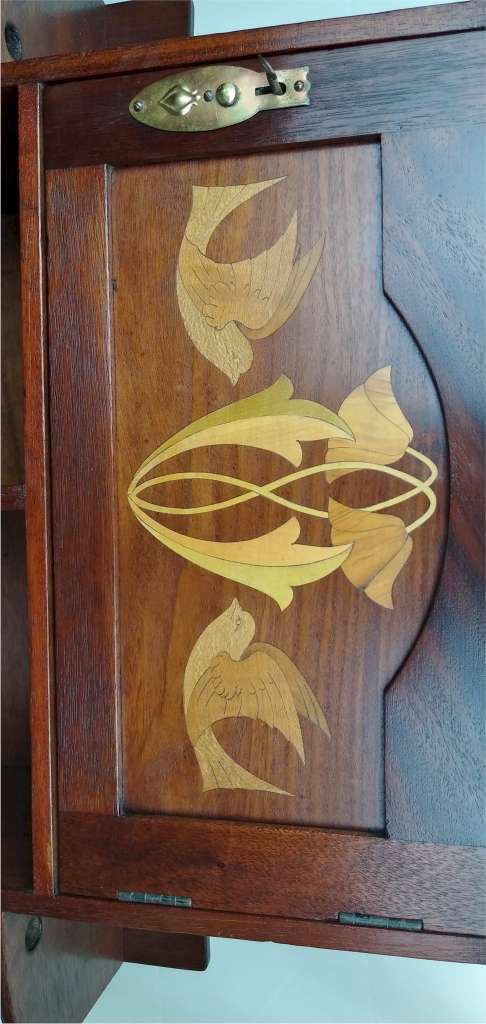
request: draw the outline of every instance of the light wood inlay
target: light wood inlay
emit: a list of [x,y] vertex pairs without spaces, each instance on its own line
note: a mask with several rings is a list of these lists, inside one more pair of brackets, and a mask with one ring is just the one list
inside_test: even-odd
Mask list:
[[232,212],[262,191],[281,182],[285,178],[277,178],[272,180],[233,186],[192,186],[192,208],[181,246],[177,274],[177,292],[180,309],[187,331],[197,349],[212,363],[225,373],[233,385],[253,364],[253,351],[250,342],[268,338],[291,317],[308,286],[322,254],[324,237],[320,238],[307,253],[294,263],[297,240],[297,215],[295,211],[286,229],[273,245],[252,258],[232,263],[215,262],[206,255],[208,244],[218,225]]
[[228,756],[215,737],[212,726],[217,721],[242,717],[263,722],[271,728],[279,730],[296,751],[301,761],[305,765],[304,743],[299,722],[299,715],[314,723],[329,737],[329,730],[324,713],[301,673],[284,652],[270,644],[252,642],[255,632],[255,621],[235,598],[229,608],[206,628],[197,641],[189,657],[184,678],[184,703],[188,732],[194,747],[203,780],[203,789],[235,789],[262,790],[286,795],[290,794],[247,771]]

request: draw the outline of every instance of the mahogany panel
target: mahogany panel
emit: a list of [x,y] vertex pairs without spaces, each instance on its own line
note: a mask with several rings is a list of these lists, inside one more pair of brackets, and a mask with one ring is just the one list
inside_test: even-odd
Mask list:
[[137,0],[133,2],[104,5],[102,0],[33,0],[4,0],[2,7],[2,61],[11,60],[4,40],[4,28],[7,22],[13,23],[21,38],[23,59],[37,58],[53,54],[82,53],[126,46],[136,40],[138,45],[170,36],[181,36],[192,33],[193,7],[191,0]]
[[447,428],[451,465],[449,534],[443,574],[425,630],[389,693],[386,707],[387,765],[387,824],[390,835],[403,839],[481,845],[485,838],[483,753],[485,742],[484,633],[484,363],[486,268],[486,234],[482,188],[486,151],[484,130],[466,127],[384,137],[382,151],[383,174],[384,282],[386,292],[422,346],[440,391]]
[[23,399],[22,339],[21,334],[19,233],[18,215],[1,213],[1,238],[2,250],[1,273],[1,347],[2,357],[1,402],[2,445],[1,456],[1,474],[2,486],[22,484],[24,477]]
[[1,490],[1,511],[16,511],[23,510],[25,506],[25,484],[18,484],[2,485]]
[[205,822],[177,817],[125,816],[111,818],[106,815],[64,813],[60,823],[60,864],[62,893],[115,898],[118,891],[140,890],[151,893],[165,893],[191,897],[194,908],[315,919],[333,918],[340,912],[355,912],[423,920],[425,930],[483,935],[486,892],[486,851],[475,848],[402,843],[363,835],[327,832],[317,829],[209,820]]
[[1,587],[1,678],[2,764],[30,765],[30,723],[29,718],[30,696],[30,681],[28,643],[28,625],[25,532],[25,518],[21,511],[2,512],[1,531],[2,572]]
[[25,503],[31,697],[32,770],[35,781],[32,797],[32,825],[34,841],[34,888],[43,893],[53,893],[56,882],[56,839],[54,702],[52,666],[51,526],[50,503],[49,433],[47,403],[48,386],[44,251],[44,216],[41,89],[37,86],[22,86],[19,90],[19,192],[21,280],[21,313],[23,348],[25,477],[26,491]]
[[19,1024],[28,1024],[33,1021],[39,1022],[67,1024],[83,1021],[119,967],[122,956],[122,935],[116,927],[50,918],[43,919],[40,941],[33,950],[27,951],[25,944],[25,934],[31,915],[7,913],[2,913],[2,1020]]
[[58,58],[54,57],[8,64],[4,72],[4,85],[33,81],[50,81],[92,77],[146,69],[243,59],[257,54],[288,53],[401,38],[484,29],[486,20],[484,0],[467,0],[467,2],[388,12],[378,14],[322,20],[295,25],[271,26],[252,30],[201,36],[184,43],[180,39],[142,45],[137,44],[121,49]]
[[[370,44],[333,50],[316,50],[273,58],[277,68],[309,66],[312,86],[310,106],[263,112],[239,125],[211,132],[183,133],[158,131],[134,120],[127,109],[131,99],[144,86],[162,77],[160,71],[54,85],[46,87],[46,167],[63,167],[108,162],[114,165],[139,164],[220,154],[263,151],[280,146],[297,145],[327,139],[372,135],[417,127],[479,121],[485,117],[482,103],[485,48],[483,33],[472,33]],[[241,64],[261,70],[255,59]],[[228,40],[225,61],[232,51]]]
[[205,971],[209,964],[210,955],[209,948],[209,940],[205,937],[195,935],[164,933],[133,928],[124,928],[123,933],[123,961],[163,967],[200,971]]
[[111,336],[111,284],[108,225],[109,211],[110,171],[104,167],[69,172],[58,172],[47,175],[47,217],[49,236],[49,312],[52,455],[53,459],[54,573],[55,582],[58,733],[60,756],[58,775],[60,807],[88,807],[109,813],[117,808],[117,705],[118,699],[116,613],[116,554],[113,467]]
[[5,889],[22,890],[31,890],[33,882],[31,784],[31,772],[27,765],[18,764],[10,765],[2,764],[1,773],[1,837],[2,883]]
[[[320,147],[304,151],[119,171],[114,174],[112,199],[114,304],[114,348],[116,364],[116,453],[119,542],[120,646],[123,729],[123,808],[132,812],[172,813],[384,830],[383,690],[408,654],[425,617],[441,564],[447,513],[447,455],[439,400],[415,342],[383,295],[381,275],[381,191],[379,146]],[[284,373],[293,382],[295,398],[311,399],[337,412],[346,396],[380,368],[392,365],[392,383],[399,405],[413,426],[414,445],[438,464],[437,512],[414,536],[413,552],[395,587],[395,609],[380,607],[352,585],[341,571],[294,590],[292,603],[283,610],[265,593],[202,570],[157,542],[135,518],[126,493],[139,464],[178,429],[202,416],[270,386]],[[312,282],[292,316],[273,334],[253,344],[253,364],[235,383],[196,346],[184,326],[176,294],[177,259],[191,207],[193,186],[226,186],[281,177],[281,181],[241,205],[217,227],[207,253],[219,264],[262,253],[280,237],[297,211],[299,252],[306,253],[322,234],[326,244]],[[305,759],[261,714],[216,722],[215,735],[237,765],[285,790],[282,794],[249,787],[205,787],[186,722],[183,697],[186,666],[198,639],[236,598],[255,623],[255,638],[286,654],[301,673],[327,717],[330,739],[313,723],[302,718]],[[260,499],[200,516],[163,516],[162,523],[186,536],[229,543],[266,535],[289,522],[289,510]],[[190,452],[161,467],[160,472],[211,471],[262,484],[279,478],[292,467],[281,455],[228,443]],[[330,484],[322,473],[296,482],[281,493],[308,508],[326,511],[331,496],[356,509],[398,495],[404,485],[369,469]],[[235,495],[225,484],[194,481],[153,487],[142,496],[176,507],[199,506]],[[298,515],[302,544],[329,544],[329,523],[320,518]],[[302,469],[311,469],[325,458],[326,443],[303,444]],[[425,510],[422,494],[393,510],[409,524]],[[402,464],[410,472],[425,475],[409,453]],[[100,708],[111,699],[99,690]]]
[[96,36],[91,34],[92,16],[97,7],[103,8],[103,0],[58,0],[54,3],[49,0],[5,0],[2,4],[1,29],[1,61],[9,61],[13,59],[7,48],[5,36],[5,29],[8,24],[13,25],[21,40],[21,59],[37,58],[52,54],[66,53],[96,48]]
[[103,921],[127,928],[137,927],[145,931],[185,933],[284,943],[361,952],[476,963],[484,963],[486,959],[486,940],[482,937],[458,935],[443,933],[417,932],[341,925],[334,922],[271,917],[253,913],[247,914],[174,908],[68,896],[60,896],[50,899],[23,892],[2,892],[2,902],[4,909],[20,913],[33,913],[83,921]]

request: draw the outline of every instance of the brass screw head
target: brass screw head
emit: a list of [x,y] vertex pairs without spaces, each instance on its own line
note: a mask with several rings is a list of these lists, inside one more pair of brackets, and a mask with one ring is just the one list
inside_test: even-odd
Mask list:
[[236,104],[241,93],[235,83],[231,82],[224,82],[219,85],[216,91],[216,98],[219,104],[225,107],[230,107]]

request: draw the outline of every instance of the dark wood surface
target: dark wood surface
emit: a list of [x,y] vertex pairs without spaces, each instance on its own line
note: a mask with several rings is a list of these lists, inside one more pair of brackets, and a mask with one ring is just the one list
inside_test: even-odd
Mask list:
[[486,228],[480,183],[484,177],[486,149],[484,129],[462,128],[387,136],[382,141],[383,191],[383,270],[385,292],[423,347],[443,402],[450,453],[450,517],[447,549],[441,581],[425,630],[388,694],[386,709],[387,761],[387,828],[395,838],[459,843],[485,844],[484,779],[484,759],[486,714],[484,679],[484,437],[485,407],[483,383],[484,363],[486,268]]
[[119,967],[122,959],[122,933],[118,928],[101,924],[43,918],[41,939],[35,949],[28,951],[25,946],[25,935],[31,914],[2,913],[2,1021],[28,1024],[33,1021],[51,1024],[83,1021]]
[[315,829],[206,820],[202,829],[199,822],[188,818],[145,816],[116,817],[80,813],[60,815],[60,870],[62,892],[115,899],[117,891],[141,891],[192,897],[194,908],[315,919],[333,918],[340,912],[354,912],[423,920],[426,931],[483,935],[486,892],[486,850],[424,844],[408,844],[365,835],[327,832]]
[[25,523],[22,511],[2,512],[2,534],[1,538],[2,556],[1,567],[2,571],[1,588],[2,592],[1,615],[1,643],[2,764],[26,766],[30,764],[30,723],[29,716],[30,694],[30,677],[28,651],[28,633],[25,534]]
[[50,526],[49,446],[48,427],[44,252],[41,92],[38,86],[26,86],[19,89],[19,136],[21,141],[19,159],[20,201],[22,331],[24,368],[24,430],[25,452],[27,580],[29,603],[29,635],[31,678],[32,768],[35,781],[32,803],[34,886],[39,892],[50,893],[55,889],[56,855],[55,824],[56,820],[54,775],[55,765],[53,703]]
[[[51,398],[50,414],[52,457],[56,470],[53,479],[53,514],[56,525],[53,541],[55,580],[58,737],[61,755],[58,767],[59,802],[62,809],[73,805],[112,813],[118,806],[117,749],[118,656],[116,633],[116,566],[112,420],[111,309],[112,282],[109,261],[110,171],[103,168],[85,168],[70,174],[64,172],[47,181],[47,201],[50,239],[48,270],[50,291],[49,317]],[[106,697],[100,703],[100,685]]]
[[151,905],[129,904],[115,901],[63,896],[48,898],[22,892],[2,892],[3,909],[21,913],[35,913],[82,921],[112,923],[125,928],[139,928],[146,931],[182,933],[275,942],[361,952],[476,963],[484,963],[486,956],[486,940],[481,937],[423,932],[413,932],[341,925],[333,921],[304,920],[260,915],[172,908]]
[[104,5],[102,0],[42,0],[3,0],[1,25],[2,31],[2,62],[11,60],[5,43],[4,30],[7,22],[13,23],[22,40],[22,59],[38,58],[54,54],[77,54],[117,47],[125,47],[136,41],[139,46],[172,36],[183,36],[192,34],[193,8],[191,0],[137,0],[133,2]]
[[14,511],[23,510],[25,506],[25,485],[21,483],[15,484],[6,484],[1,486],[1,511]]
[[209,964],[210,953],[209,948],[209,940],[203,936],[155,932],[132,928],[123,929],[123,961],[156,966],[198,971],[205,971]]
[[102,0],[58,0],[54,3],[49,0],[5,0],[2,4],[1,23],[1,61],[9,61],[13,59],[7,48],[5,36],[5,28],[7,24],[13,25],[21,39],[22,59],[37,58],[49,55],[92,49],[96,49],[96,35],[91,33],[92,18],[96,8],[103,7]]
[[1,238],[2,250],[1,273],[1,341],[2,363],[1,390],[2,405],[1,414],[2,432],[1,475],[2,487],[21,484],[24,480],[23,397],[22,344],[20,322],[20,270],[18,217],[14,214],[1,213]]
[[14,764],[2,764],[1,777],[1,807],[2,883],[5,889],[28,891],[32,889],[32,841],[31,818],[31,773],[28,765],[18,763]]
[[267,54],[290,53],[321,48],[329,48],[408,37],[414,37],[483,29],[486,23],[484,0],[469,0],[467,2],[376,14],[262,28],[252,30],[195,37],[188,45],[181,45],[181,39],[167,40],[153,44],[134,45],[124,48],[83,55],[74,54],[68,57],[54,57],[9,64],[4,73],[4,85],[26,82],[66,80],[201,63],[235,62],[262,53]]
[[[484,34],[473,33],[375,43],[332,50],[301,51],[275,59],[277,68],[309,66],[312,86],[310,106],[263,112],[241,124],[211,132],[193,133],[162,132],[137,122],[128,112],[129,102],[140,89],[164,76],[156,72],[52,85],[45,90],[46,167],[76,166],[106,162],[115,165],[141,164],[171,160],[271,150],[278,146],[294,146],[321,140],[371,136],[384,132],[484,120],[483,79],[485,55]],[[246,61],[242,64],[260,70],[258,61]]]

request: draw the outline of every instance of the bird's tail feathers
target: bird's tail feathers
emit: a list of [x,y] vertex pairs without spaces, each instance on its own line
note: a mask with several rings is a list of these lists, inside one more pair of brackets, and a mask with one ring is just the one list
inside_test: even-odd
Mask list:
[[206,729],[199,738],[195,746],[195,751],[203,779],[203,787],[204,791],[215,789],[241,789],[266,791],[282,795],[291,795],[291,794],[254,775],[235,762],[222,748],[211,729]]

